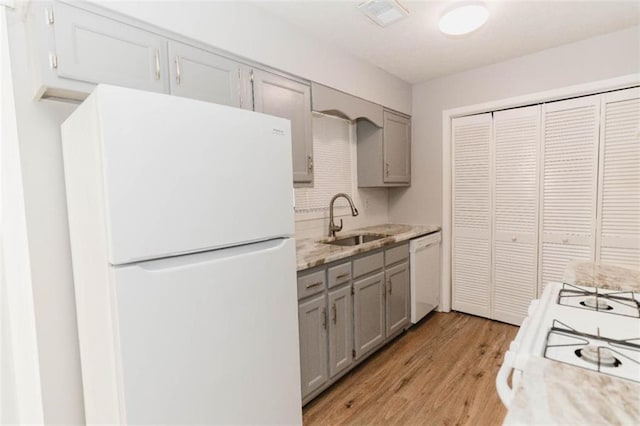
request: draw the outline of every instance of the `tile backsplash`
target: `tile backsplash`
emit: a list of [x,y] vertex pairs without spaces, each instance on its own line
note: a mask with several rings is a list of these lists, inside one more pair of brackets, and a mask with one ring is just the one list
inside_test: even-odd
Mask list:
[[321,238],[327,235],[329,220],[329,203],[335,193],[344,192],[351,196],[360,214],[353,218],[347,203],[343,198],[336,200],[334,214],[337,222],[343,218],[344,230],[388,222],[388,188],[357,188],[356,128],[354,124],[344,119],[313,112],[314,187],[295,188],[295,202],[296,238]]

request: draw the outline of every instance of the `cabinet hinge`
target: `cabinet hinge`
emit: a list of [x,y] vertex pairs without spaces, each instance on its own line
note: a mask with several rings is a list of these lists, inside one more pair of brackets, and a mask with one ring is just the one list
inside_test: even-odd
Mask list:
[[50,67],[53,69],[57,69],[58,67],[58,59],[56,54],[54,53],[50,53],[49,55],[50,63]]
[[356,356],[356,351],[354,348],[352,351],[352,356],[355,360]]
[[45,10],[46,16],[46,20],[47,24],[52,25],[55,23],[54,14],[53,9],[49,8],[46,8]]

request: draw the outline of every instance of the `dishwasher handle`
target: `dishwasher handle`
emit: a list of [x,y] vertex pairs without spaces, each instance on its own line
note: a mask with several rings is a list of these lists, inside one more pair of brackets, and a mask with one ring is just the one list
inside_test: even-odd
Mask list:
[[414,251],[419,250],[434,244],[440,244],[442,239],[440,230],[436,232],[414,239],[410,240],[410,251]]

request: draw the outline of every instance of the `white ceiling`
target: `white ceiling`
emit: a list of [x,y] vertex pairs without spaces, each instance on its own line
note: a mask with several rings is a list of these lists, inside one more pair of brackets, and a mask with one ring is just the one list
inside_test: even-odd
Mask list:
[[442,35],[437,28],[437,22],[443,10],[450,6],[451,1],[421,1],[399,0],[410,13],[409,17],[385,28],[377,26],[357,9],[358,1],[322,1],[314,0],[280,1],[267,0],[256,3],[258,7],[287,21],[309,34],[329,42],[410,83],[415,83],[512,58],[640,24],[640,0],[616,1],[529,1],[507,0],[486,2],[490,12],[489,20],[484,26],[470,35],[455,38]]

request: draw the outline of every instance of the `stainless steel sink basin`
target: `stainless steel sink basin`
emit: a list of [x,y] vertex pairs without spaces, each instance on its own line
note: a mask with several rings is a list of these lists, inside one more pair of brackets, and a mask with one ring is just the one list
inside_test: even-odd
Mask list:
[[337,245],[342,246],[355,246],[374,241],[387,237],[389,235],[379,234],[360,234],[346,237],[338,238],[334,240],[321,241],[325,244]]

